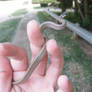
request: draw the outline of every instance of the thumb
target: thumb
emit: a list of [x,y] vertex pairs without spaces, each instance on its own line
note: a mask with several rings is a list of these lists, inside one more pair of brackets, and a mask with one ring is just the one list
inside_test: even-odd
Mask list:
[[10,92],[11,88],[12,78],[12,71],[8,58],[3,56],[0,56],[0,92]]

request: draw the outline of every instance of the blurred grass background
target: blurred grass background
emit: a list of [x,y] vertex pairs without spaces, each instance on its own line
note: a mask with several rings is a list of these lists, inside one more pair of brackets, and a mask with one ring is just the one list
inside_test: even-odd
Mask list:
[[11,41],[13,36],[15,35],[17,27],[18,27],[18,23],[19,23],[21,18],[16,18],[18,19],[14,19],[8,20],[2,23],[0,23],[0,42],[6,42],[9,41],[7,42]]

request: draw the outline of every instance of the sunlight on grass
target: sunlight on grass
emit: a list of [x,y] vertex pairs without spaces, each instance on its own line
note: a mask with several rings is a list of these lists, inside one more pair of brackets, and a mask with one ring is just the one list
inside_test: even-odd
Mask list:
[[16,19],[14,19],[6,21],[2,23],[0,23],[0,42],[4,42],[11,41],[11,39],[15,33],[19,22],[20,20],[20,18]]
[[21,9],[16,11],[11,15],[16,16],[22,15],[27,13],[27,10],[25,9]]

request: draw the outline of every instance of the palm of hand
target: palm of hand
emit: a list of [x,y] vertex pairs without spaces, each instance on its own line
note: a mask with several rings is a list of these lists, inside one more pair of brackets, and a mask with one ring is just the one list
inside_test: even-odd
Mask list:
[[[54,89],[55,89],[52,84],[51,85],[49,81],[47,81],[44,77],[38,76],[40,77],[34,77],[32,80],[32,78],[24,84],[21,85],[21,89],[25,91],[22,92],[39,92],[37,91],[42,92],[55,92]],[[18,90],[17,92],[19,92]],[[21,92],[21,91],[20,90],[20,92]]]

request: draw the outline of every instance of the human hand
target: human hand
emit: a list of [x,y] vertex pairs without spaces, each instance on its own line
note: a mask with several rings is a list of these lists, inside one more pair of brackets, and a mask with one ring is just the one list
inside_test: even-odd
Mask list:
[[[49,65],[48,69],[46,69],[47,65],[47,58],[48,56],[46,52],[46,54],[43,59],[28,80],[21,84],[17,85],[12,85],[12,78],[15,81],[21,79],[24,75],[28,67],[28,63],[26,51],[24,49],[14,45],[10,43],[6,43],[0,44],[0,92],[56,92],[56,85],[57,83],[59,88],[57,92],[73,92],[73,88],[71,83],[65,75],[60,75],[63,68],[64,61],[63,56],[55,40],[49,40],[46,45],[47,52],[48,52],[50,56],[51,60],[51,64]],[[30,42],[30,47],[32,52],[32,56],[31,63],[32,63],[33,58],[38,54],[41,49],[42,45],[43,45],[44,41],[43,35],[41,34],[40,29],[36,21],[32,21],[28,23],[27,28],[28,37]],[[7,57],[9,57],[15,61],[9,61]]]

